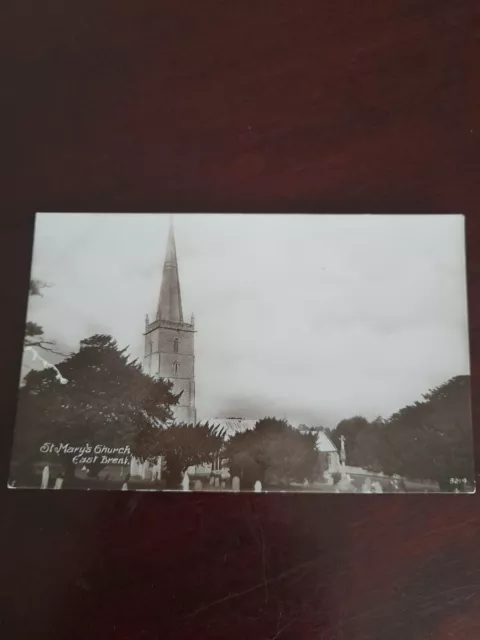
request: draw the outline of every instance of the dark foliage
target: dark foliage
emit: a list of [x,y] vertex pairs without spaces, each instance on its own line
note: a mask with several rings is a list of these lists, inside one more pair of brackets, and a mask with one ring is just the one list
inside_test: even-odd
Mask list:
[[[145,423],[153,419],[162,422],[171,418],[171,408],[179,399],[172,393],[171,384],[163,380],[156,380],[143,373],[137,361],[130,361],[124,350],[120,350],[115,340],[108,335],[96,335],[80,342],[80,350],[56,366],[67,383],[62,384],[54,370],[30,371],[25,378],[25,384],[20,390],[14,448],[14,458],[28,466],[39,456],[39,448],[44,442],[61,443],[120,446],[129,445],[134,433]],[[99,471],[101,467],[96,464],[95,471]]]
[[332,475],[332,480],[334,485],[338,484],[341,478],[341,473],[339,472],[333,472]]
[[257,480],[261,481],[263,486],[283,484],[287,485],[294,481],[301,482],[307,479],[312,479],[317,466],[318,454],[316,447],[316,435],[312,433],[302,433],[290,425],[284,420],[273,418],[265,418],[257,422],[254,429],[236,434],[227,442],[224,454],[232,475],[240,478],[242,488],[251,488]]
[[29,295],[40,295],[41,297],[41,290],[46,286],[45,283],[44,283],[37,279],[31,279],[29,285]]
[[[58,355],[65,355],[55,351],[55,342],[50,340],[45,340],[43,327],[32,321],[26,321],[25,330],[24,347],[37,347],[46,351],[49,351]],[[29,287],[29,296],[35,296],[33,295],[42,296],[41,290],[47,286],[45,283],[35,279],[31,279]]]
[[370,422],[365,418],[358,416],[340,422],[332,434],[335,443],[339,448],[341,435],[345,436],[348,464],[377,471],[382,470],[388,474],[398,474],[407,478],[436,480],[444,490],[456,488],[450,482],[450,478],[465,479],[471,485],[474,480],[473,457],[473,439],[470,406],[470,382],[468,376],[457,376],[425,394],[422,400],[405,407],[384,421],[380,419]]
[[144,424],[135,436],[132,442],[131,448],[133,455],[142,460],[156,461],[159,456],[163,456],[165,463],[166,488],[179,488],[183,475],[189,466],[212,463],[215,457],[218,456],[224,441],[224,432],[216,427],[206,424],[189,425],[185,424],[162,426],[149,422]]
[[384,431],[385,436],[380,443],[380,456],[386,473],[397,473],[413,478],[428,478],[438,481],[443,489],[451,488],[450,478],[465,479],[472,485],[474,481],[473,454],[473,437],[470,404],[470,381],[468,376],[458,376],[425,394],[422,401],[401,409],[388,420]]

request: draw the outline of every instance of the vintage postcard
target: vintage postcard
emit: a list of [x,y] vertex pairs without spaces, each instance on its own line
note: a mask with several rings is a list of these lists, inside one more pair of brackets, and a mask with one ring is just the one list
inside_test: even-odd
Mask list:
[[9,488],[164,491],[385,493],[400,492],[475,492],[471,414],[464,230],[464,217],[455,215],[89,214],[39,213],[37,217]]

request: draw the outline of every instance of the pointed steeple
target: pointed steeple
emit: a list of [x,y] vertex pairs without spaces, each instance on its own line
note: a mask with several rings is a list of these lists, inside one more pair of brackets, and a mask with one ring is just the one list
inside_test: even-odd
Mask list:
[[158,319],[176,322],[183,322],[183,317],[176,251],[175,239],[173,225],[173,218],[171,215],[163,272],[157,315]]

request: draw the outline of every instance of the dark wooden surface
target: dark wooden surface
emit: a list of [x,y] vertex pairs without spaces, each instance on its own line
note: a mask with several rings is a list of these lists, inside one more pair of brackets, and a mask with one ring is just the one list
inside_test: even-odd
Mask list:
[[[74,3],[61,0],[4,0],[0,8],[1,125],[1,358],[1,485],[6,479],[20,361],[33,210],[121,211],[462,212],[467,214],[474,418],[479,416],[480,224],[476,215],[479,202],[480,93],[478,76],[480,6],[476,0],[338,0],[334,1],[92,0]],[[152,640],[206,638],[353,640],[477,640],[480,636],[480,520],[478,496],[264,496],[158,495],[8,491],[1,489],[0,637],[13,638]]]

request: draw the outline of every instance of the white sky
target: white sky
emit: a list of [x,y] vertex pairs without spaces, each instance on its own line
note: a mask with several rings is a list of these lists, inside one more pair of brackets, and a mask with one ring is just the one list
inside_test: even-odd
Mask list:
[[[358,413],[370,418],[391,413],[452,376],[469,372],[464,249],[464,221],[462,216],[341,216],[176,214],[175,229],[185,321],[194,311],[196,320],[196,378],[198,418],[227,416],[260,417],[273,414],[296,421],[333,426],[341,419]],[[169,220],[168,214],[42,214],[37,217],[32,276],[50,284],[41,297],[30,298],[28,317],[43,326],[47,338],[56,340],[61,350],[76,350],[81,339],[98,332],[113,334],[121,347],[129,345],[132,356],[142,356],[145,313],[154,317],[160,285]]]

